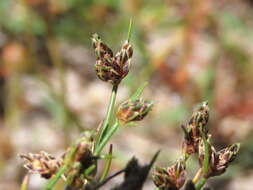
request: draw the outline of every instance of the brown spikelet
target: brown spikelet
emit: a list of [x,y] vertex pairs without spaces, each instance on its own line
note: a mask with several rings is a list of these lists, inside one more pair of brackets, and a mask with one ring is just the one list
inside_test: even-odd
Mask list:
[[[241,145],[237,143],[232,145],[231,145],[228,147],[217,152],[216,152],[215,148],[211,145],[210,144],[209,155],[209,168],[207,174],[205,174],[206,179],[207,178],[215,176],[218,176],[224,173],[229,165],[236,157],[238,153],[240,146]],[[204,155],[205,153],[204,148],[203,141],[200,142],[199,155],[199,161],[201,168],[203,165],[204,159]]]
[[182,160],[180,160],[170,167],[166,169],[157,167],[154,172],[152,178],[153,176],[153,181],[156,186],[161,190],[178,190],[184,185],[186,178],[186,169],[185,162]]
[[208,104],[207,102],[203,102],[201,106],[195,111],[193,113],[190,120],[186,126],[182,125],[182,128],[185,134],[185,138],[183,144],[183,150],[184,154],[186,154],[190,155],[198,152],[199,143],[202,135],[205,135],[207,138],[208,131],[207,124],[209,117],[209,109]]
[[117,117],[121,123],[127,123],[135,121],[139,121],[143,119],[150,111],[152,108],[154,104],[153,101],[151,101],[140,99],[136,99],[138,100],[128,100],[122,103],[119,107],[117,113]]
[[131,45],[130,45],[128,41],[125,42],[122,47],[120,51],[114,56],[112,50],[104,43],[101,40],[97,34],[94,34],[92,38],[92,42],[96,55],[96,61],[95,65],[94,65],[97,76],[102,80],[106,82],[110,82],[111,84],[115,85],[119,84],[124,77],[128,74],[130,66],[131,59],[133,54],[133,50]]
[[43,178],[49,179],[50,178],[57,173],[58,169],[61,167],[62,163],[62,159],[57,159],[49,154],[43,151],[42,151],[38,154],[28,153],[28,155],[20,155],[20,156],[25,162],[24,166],[28,171],[32,173],[36,173],[40,174]]

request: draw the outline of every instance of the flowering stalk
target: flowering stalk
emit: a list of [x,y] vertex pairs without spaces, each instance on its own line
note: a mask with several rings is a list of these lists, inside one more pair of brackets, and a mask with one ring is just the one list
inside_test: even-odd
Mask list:
[[101,130],[98,134],[99,135],[97,143],[97,146],[100,146],[100,142],[101,144],[107,132],[110,127],[110,125],[115,104],[118,86],[123,78],[128,74],[133,53],[132,46],[129,44],[131,35],[132,25],[132,19],[130,21],[127,41],[123,45],[120,51],[114,56],[112,51],[107,45],[103,43],[97,35],[94,35],[92,39],[93,45],[97,56],[97,60],[95,65],[95,69],[99,78],[104,81],[109,82],[113,85],[112,92],[110,99],[109,104],[106,115],[106,117],[103,123]]
[[[21,158],[23,158],[26,162],[24,166],[31,172],[38,173],[43,177],[50,180],[43,190],[52,190],[60,178],[63,177],[66,184],[66,189],[70,188],[77,189],[84,189],[96,185],[96,173],[99,159],[108,158],[101,176],[99,182],[103,182],[109,172],[112,160],[112,146],[111,146],[108,154],[104,156],[101,153],[113,135],[117,130],[121,124],[128,124],[137,121],[141,121],[149,112],[153,106],[153,102],[144,100],[139,98],[146,84],[140,87],[132,97],[119,106],[115,119],[113,121],[115,103],[119,84],[128,74],[133,53],[133,49],[129,42],[130,42],[132,26],[132,19],[129,25],[128,36],[126,40],[119,51],[114,55],[112,50],[104,43],[102,41],[97,34],[94,34],[92,38],[92,44],[95,50],[96,58],[96,62],[94,66],[98,78],[113,85],[112,86],[112,90],[105,118],[101,127],[97,130],[95,136],[93,133],[89,133],[89,138],[79,138],[77,142],[67,150],[63,156],[58,159],[46,153],[22,155]],[[147,177],[143,178],[142,173],[144,173],[146,177],[158,154],[157,153],[149,168],[143,167],[143,172],[139,174],[142,179],[139,183],[142,184]],[[138,164],[136,167],[142,169]]]
[[[153,105],[153,102],[147,101],[145,101],[139,98],[147,84],[148,83],[144,83],[143,85],[139,87],[133,95],[126,101],[120,105],[117,111],[117,118],[113,126],[109,128],[108,129],[101,140],[100,141],[95,148],[94,155],[99,155],[106,144],[107,144],[111,137],[117,130],[119,128],[120,124],[124,124],[134,121],[139,121],[143,119],[148,113],[151,109]],[[126,108],[126,106],[122,106],[124,107],[121,106],[125,104],[129,106],[127,106],[128,110],[122,108]],[[125,121],[122,123],[122,119]],[[132,104],[131,105],[131,106],[128,105]]]
[[106,115],[105,121],[103,123],[101,130],[102,131],[98,133],[99,135],[99,136],[97,144],[99,147],[99,145],[103,139],[109,127],[111,120],[115,104],[116,98],[117,93],[118,85],[114,85],[112,89],[112,93],[110,99],[109,104]]
[[[195,185],[195,190],[201,190],[205,184],[208,178],[220,175],[224,173],[231,162],[234,160],[238,153],[241,144],[237,143],[233,144],[224,149],[217,152],[214,147],[210,143],[210,138],[211,136],[208,132],[207,124],[209,117],[209,110],[207,102],[204,102],[199,109],[196,110],[192,115],[190,121],[185,125],[181,125],[185,136],[182,148],[182,152],[181,161],[185,164],[188,158],[193,154],[198,154],[200,168],[193,179],[191,183]],[[154,171],[153,177],[153,181],[157,187],[156,190],[179,190],[184,181],[184,174],[180,177],[177,175],[172,175],[174,174],[163,168],[159,168]],[[182,169],[178,171],[183,171]]]

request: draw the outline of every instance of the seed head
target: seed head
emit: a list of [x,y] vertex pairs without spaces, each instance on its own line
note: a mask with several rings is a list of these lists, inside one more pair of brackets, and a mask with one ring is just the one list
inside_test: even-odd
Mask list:
[[158,188],[162,190],[178,190],[184,185],[186,178],[186,170],[185,163],[183,160],[179,160],[179,161],[170,167],[166,169],[164,168],[156,168],[153,174],[153,181]]
[[202,133],[207,139],[208,133],[208,128],[206,127],[209,117],[209,109],[208,104],[207,102],[203,102],[202,106],[197,110],[194,112],[193,113],[190,120],[186,126],[182,125],[182,128],[184,132],[185,136],[185,138],[183,144],[183,149],[184,153],[190,155],[198,152],[199,143],[202,137]]
[[41,176],[42,177],[48,179],[50,178],[57,173],[58,169],[62,166],[62,159],[57,159],[49,154],[45,152],[42,151],[38,154],[34,154],[30,153],[27,155],[20,155],[21,158],[25,160],[26,164],[25,162],[24,166],[27,170],[28,169],[29,172],[35,173],[39,173]]
[[226,170],[226,169],[229,165],[236,157],[238,154],[240,148],[240,144],[238,143],[234,144],[233,144],[226,148],[222,150],[217,153],[218,161],[219,161],[215,168],[216,169],[212,175],[213,176],[215,176],[223,174]]
[[96,54],[97,59],[112,59],[113,57],[113,53],[111,49],[104,43],[102,41],[98,35],[96,34],[95,33],[92,37],[92,44]]
[[139,121],[143,119],[149,112],[152,108],[154,103],[151,101],[140,99],[136,99],[138,100],[129,100],[121,104],[118,109],[117,113],[117,117],[121,123],[127,123],[135,121]]
[[[217,153],[214,147],[210,145],[209,154],[209,168],[207,174],[205,174],[206,179],[207,178],[215,176],[218,176],[224,173],[229,165],[236,157],[238,153],[240,146],[241,145],[237,143],[232,145],[218,152]],[[204,148],[203,141],[201,141],[199,149],[199,161],[201,168],[203,165],[205,152],[204,154]]]
[[109,82],[115,85],[119,84],[124,77],[128,74],[130,66],[131,58],[133,54],[133,50],[131,45],[130,45],[128,41],[125,42],[122,47],[120,51],[114,56],[112,50],[104,43],[100,39],[97,34],[94,34],[92,38],[92,43],[95,50],[96,56],[95,70],[99,78],[104,81]]
[[192,128],[192,133],[193,137],[197,138],[201,136],[201,132],[204,132],[202,133],[207,134],[208,130],[206,126],[209,118],[209,109],[208,104],[207,102],[203,102],[203,103],[199,109],[194,112],[193,113],[191,118],[188,124],[188,126],[191,130]]

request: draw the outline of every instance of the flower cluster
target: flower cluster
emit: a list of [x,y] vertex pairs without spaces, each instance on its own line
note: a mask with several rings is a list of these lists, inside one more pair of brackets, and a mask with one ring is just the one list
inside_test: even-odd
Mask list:
[[156,168],[153,175],[153,180],[156,186],[161,190],[174,190],[179,189],[184,185],[186,177],[186,170],[185,162],[181,160],[180,160],[171,166],[166,169],[164,168],[156,167]]
[[[72,167],[66,172],[62,176],[64,180],[67,176],[70,186],[78,188],[82,188],[86,182],[86,180],[81,179],[81,175],[84,171],[86,169],[94,163],[94,161],[90,147],[90,143],[87,142],[86,139],[81,139],[74,150],[70,148],[60,158],[56,158],[49,154],[43,151],[37,154],[30,153],[26,155],[20,155],[21,158],[25,160],[24,167],[28,169],[32,173],[36,173],[40,174],[42,178],[48,179],[52,178],[59,170],[64,164],[67,160],[72,163]],[[72,150],[74,154],[71,155]]]
[[[112,145],[110,146],[110,150],[107,155],[101,154],[102,150],[109,141],[111,137],[119,127],[121,125],[137,121],[141,121],[150,111],[153,106],[153,102],[139,98],[144,87],[140,87],[134,95],[129,99],[121,104],[118,109],[116,115],[114,111],[115,101],[117,90],[116,90],[122,79],[128,74],[133,53],[133,49],[128,40],[123,44],[120,51],[114,56],[112,50],[104,43],[103,43],[96,33],[92,38],[92,43],[95,50],[96,56],[95,70],[98,77],[102,80],[110,83],[113,85],[111,98],[105,119],[97,129],[93,131],[86,131],[82,137],[78,139],[76,143],[65,151],[65,153],[58,159],[44,152],[36,154],[21,155],[21,158],[25,160],[25,167],[31,172],[40,174],[43,177],[51,180],[48,184],[47,189],[52,189],[52,185],[56,183],[60,176],[64,178],[66,182],[66,189],[74,189],[78,190],[85,189],[97,189],[96,187],[101,185],[101,181],[107,176],[112,158]],[[142,186],[142,184],[146,178],[143,174],[147,175],[151,167],[152,166],[145,166],[140,171],[138,165],[134,164],[134,171],[134,175],[139,175],[138,182],[137,186]],[[105,165],[99,180],[96,177],[99,160],[106,158]],[[130,172],[126,171],[127,180]],[[115,121],[111,121],[114,114],[115,116]],[[141,172],[135,172],[136,168]],[[129,31],[131,31],[131,23]],[[131,39],[129,35],[127,39]],[[156,158],[158,154],[154,157]]]
[[207,125],[206,127],[209,117],[209,109],[208,104],[209,103],[205,102],[200,106],[200,108],[194,112],[193,113],[190,120],[187,124],[186,126],[182,125],[182,128],[184,132],[185,136],[185,138],[183,144],[183,150],[184,154],[189,155],[193,154],[198,152],[198,146],[203,134],[204,135],[207,136],[208,130]]
[[154,104],[153,101],[145,100],[141,99],[131,100],[131,99],[122,103],[119,107],[117,113],[117,117],[120,122],[124,124],[127,123],[131,122],[138,121],[142,120],[149,112],[152,108]]
[[102,80],[106,82],[109,82],[114,85],[118,85],[124,77],[128,74],[130,66],[131,60],[133,54],[133,50],[131,46],[127,40],[122,46],[121,50],[114,56],[112,51],[106,44],[101,41],[100,37],[96,34],[94,34],[92,38],[92,43],[95,50],[96,56],[95,70],[98,77]]
[[[78,190],[85,189],[97,189],[106,183],[111,177],[106,178],[109,172],[113,155],[113,146],[111,145],[108,154],[103,154],[104,147],[107,145],[110,139],[120,126],[143,120],[152,109],[154,104],[154,101],[143,100],[140,96],[145,86],[140,87],[133,96],[118,106],[115,114],[115,105],[118,86],[124,77],[128,74],[133,53],[132,47],[129,43],[131,31],[131,21],[130,23],[128,39],[122,46],[119,52],[114,55],[112,50],[101,40],[97,34],[93,34],[92,43],[95,50],[96,57],[95,70],[98,77],[102,80],[112,84],[112,92],[105,119],[97,129],[92,132],[88,131],[72,146],[66,150],[62,157],[56,158],[45,152],[41,152],[38,154],[19,155],[25,162],[24,166],[30,172],[40,174],[42,178],[50,179],[46,189],[51,190],[61,176],[66,180],[66,189],[74,189]],[[152,176],[154,184],[161,190],[180,190],[184,185],[187,177],[186,166],[187,159],[193,154],[198,154],[200,169],[191,184],[194,186],[198,181],[199,176],[205,180],[211,177],[223,174],[229,165],[235,158],[238,153],[240,146],[239,144],[234,144],[222,150],[218,151],[210,144],[210,136],[207,125],[209,117],[209,110],[208,103],[204,102],[192,115],[188,123],[182,126],[184,133],[184,140],[182,146],[182,156],[172,166],[164,168],[156,167]],[[159,153],[159,150],[151,161],[149,165],[140,167],[134,158],[125,169],[118,173],[125,172],[125,177],[122,185],[112,189],[121,189],[126,186],[129,189],[140,189]],[[105,159],[103,170],[100,170],[99,159]],[[97,178],[97,171],[101,171],[101,177]],[[202,186],[197,186],[196,190],[200,190]],[[197,183],[201,185],[205,183]]]
[[42,176],[41,177],[48,179],[55,175],[60,167],[61,167],[63,162],[62,159],[57,159],[51,155],[43,151],[39,152],[41,153],[35,154],[30,153],[26,155],[20,155],[21,158],[25,160],[26,164],[25,162],[24,166],[29,172],[34,173],[38,173]]
[[192,115],[190,121],[185,125],[181,125],[185,135],[182,148],[182,157],[179,162],[168,168],[156,168],[153,174],[153,180],[155,185],[161,190],[179,190],[184,184],[186,177],[186,173],[185,168],[186,162],[190,155],[194,154],[194,153],[198,154],[200,169],[200,173],[196,173],[196,179],[192,182],[196,183],[199,177],[198,175],[202,176],[205,179],[223,174],[226,170],[230,163],[234,160],[238,153],[241,144],[234,144],[224,149],[217,152],[214,147],[210,143],[210,138],[211,136],[208,132],[207,124],[209,117],[209,108],[207,102],[204,102]]
[[[210,149],[209,150],[209,165],[208,172],[203,176],[206,178],[217,176],[218,176],[224,173],[229,165],[236,157],[238,153],[240,146],[240,144],[239,143],[235,143],[226,148],[223,149],[217,152],[213,146],[209,144]],[[199,163],[202,168],[203,165],[205,152],[204,147],[204,145],[203,140],[200,144],[199,153]]]

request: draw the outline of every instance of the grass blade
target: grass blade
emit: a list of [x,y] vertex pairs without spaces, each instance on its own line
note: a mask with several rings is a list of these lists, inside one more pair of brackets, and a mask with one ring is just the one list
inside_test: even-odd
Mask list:
[[139,98],[143,92],[145,88],[148,84],[148,82],[144,82],[136,91],[130,98],[131,101],[133,101]]

